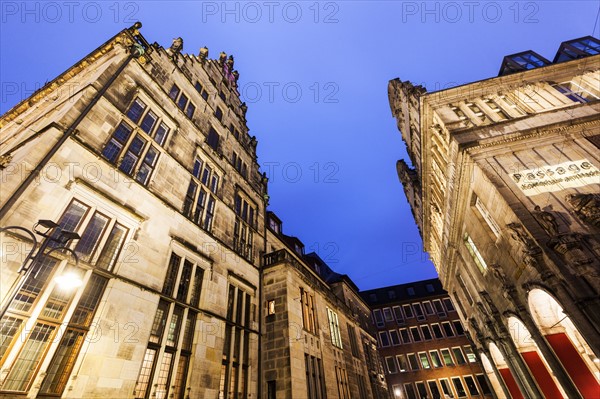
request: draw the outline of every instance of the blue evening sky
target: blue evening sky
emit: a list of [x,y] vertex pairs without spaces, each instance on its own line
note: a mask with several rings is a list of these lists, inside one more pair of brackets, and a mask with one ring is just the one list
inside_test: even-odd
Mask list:
[[207,46],[213,59],[222,51],[234,55],[242,96],[249,106],[247,117],[251,135],[258,137],[259,162],[270,177],[271,208],[284,222],[284,233],[300,237],[308,251],[314,250],[338,272],[348,274],[362,290],[434,277],[437,273],[422,250],[421,241],[395,170],[396,160],[406,157],[405,147],[391,114],[387,97],[387,82],[396,77],[426,86],[432,90],[496,76],[503,56],[530,49],[551,60],[562,41],[600,32],[595,26],[599,1],[433,1],[267,1],[213,1],[49,1],[39,2],[1,1],[0,60],[1,114],[125,27],[139,20],[143,23],[142,33],[148,40],[169,47],[174,37],[184,37],[184,52],[197,54],[200,47]]

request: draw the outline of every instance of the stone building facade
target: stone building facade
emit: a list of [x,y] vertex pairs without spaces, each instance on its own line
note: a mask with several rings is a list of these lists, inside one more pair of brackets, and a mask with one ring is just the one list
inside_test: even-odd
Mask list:
[[463,398],[494,398],[493,394],[482,366],[471,345],[470,340],[466,334],[455,307],[447,292],[443,289],[439,279],[431,279],[369,290],[362,291],[361,295],[372,309],[372,319],[377,329],[378,349],[384,364],[388,388],[395,399],[416,399],[427,398],[438,399],[446,397]]
[[505,57],[500,76],[432,93],[407,81],[391,80],[388,87],[391,109],[406,144],[410,160],[397,162],[398,173],[423,238],[424,248],[430,254],[444,287],[452,298],[500,397],[525,398],[596,398],[600,396],[600,117],[600,42],[591,36],[562,43],[552,62],[531,50]]
[[267,251],[262,272],[264,298],[266,310],[264,333],[261,348],[265,399],[381,399],[389,397],[371,326],[369,308],[358,293],[358,289],[348,276],[336,273],[315,253],[304,254],[304,244],[297,238],[285,235],[279,218],[270,211],[267,216]]
[[[222,53],[217,60],[209,59],[206,47],[196,55],[183,53],[183,41],[177,38],[169,49],[148,42],[139,32],[139,23],[113,37],[2,117],[0,225],[2,238],[0,349],[0,397],[137,398],[259,398],[259,270],[265,243],[266,182],[256,161],[256,139],[248,135],[244,104],[240,103],[233,57]],[[27,257],[36,238],[42,251],[31,261]],[[33,226],[40,235],[26,232]]]

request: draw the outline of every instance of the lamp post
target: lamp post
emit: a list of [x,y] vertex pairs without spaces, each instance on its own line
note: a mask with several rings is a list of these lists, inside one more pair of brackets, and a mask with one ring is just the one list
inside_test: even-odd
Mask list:
[[[24,232],[30,236],[32,240],[32,247],[18,271],[22,276],[18,278],[14,287],[9,292],[0,311],[0,320],[4,317],[10,305],[15,294],[19,292],[29,277],[37,278],[39,271],[39,261],[44,257],[55,251],[65,251],[70,253],[75,259],[75,266],[78,266],[79,260],[75,252],[66,246],[70,241],[80,239],[80,236],[75,232],[64,230],[58,223],[45,219],[40,219],[33,227],[33,232],[21,226],[8,226],[0,228],[0,233],[10,230],[15,230]],[[43,239],[36,253],[36,248],[38,244],[35,234],[40,235]],[[46,253],[46,249],[53,241],[58,245]],[[76,284],[71,279],[69,284]]]

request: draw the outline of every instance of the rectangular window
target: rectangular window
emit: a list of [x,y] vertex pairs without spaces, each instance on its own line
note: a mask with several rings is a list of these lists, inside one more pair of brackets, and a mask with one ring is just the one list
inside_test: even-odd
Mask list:
[[402,310],[400,306],[394,306],[393,309],[394,316],[396,320],[397,323],[400,324],[404,323],[404,320]]
[[420,381],[415,383],[419,397],[422,398],[428,398],[428,393],[424,382]]
[[49,343],[51,342],[57,326],[40,323],[37,323],[27,338],[3,383],[2,389],[8,391],[25,392],[27,389],[40,364],[41,358]]
[[117,127],[111,138],[103,150],[102,156],[106,158],[110,163],[115,164],[123,147],[128,141],[132,131],[132,128],[122,121]]
[[143,185],[147,185],[150,179],[152,173],[155,168],[159,154],[159,152],[154,146],[150,146],[147,151],[144,157],[136,176],[136,180]]
[[131,105],[126,114],[130,120],[131,120],[135,123],[138,123],[146,107],[146,104],[139,99],[135,99],[133,103]]
[[437,368],[442,367],[442,363],[438,352],[437,350],[433,350],[429,352],[433,366],[433,367]]
[[223,113],[223,112],[220,107],[217,107],[215,114],[216,118],[220,121],[222,121]]
[[211,127],[208,134],[206,142],[213,150],[218,151],[219,149],[219,145],[220,137],[219,135],[214,128]]
[[[327,317],[329,320],[329,330],[331,334],[331,343],[338,348],[343,349],[342,340],[342,334],[340,334],[340,327],[338,319],[337,313],[327,307]],[[390,344],[388,340],[388,346]],[[386,336],[387,339],[387,333]],[[382,342],[383,344],[383,339]]]
[[441,349],[440,351],[443,359],[446,366],[453,366],[454,364],[454,362],[451,356],[449,349]]
[[379,331],[379,336],[381,344],[382,347],[386,347],[390,346],[390,343],[388,333],[387,331],[381,331],[380,333]]
[[476,376],[477,382],[478,382],[482,392],[485,395],[491,395],[492,393],[491,389],[490,388],[484,375],[482,374],[477,374]]
[[425,341],[426,340],[430,340],[432,339],[432,335],[430,329],[428,325],[423,325],[421,326],[420,327]]
[[414,388],[412,383],[406,383],[405,382],[404,387],[406,394],[406,398],[409,399],[418,399]]
[[442,339],[444,338],[443,335],[441,328],[439,324],[433,324],[431,325],[433,332],[433,333],[436,339]]
[[452,337],[455,335],[453,331],[449,322],[443,322],[442,324],[446,337]]
[[443,302],[447,311],[450,312],[456,311],[455,310],[455,308],[452,302],[449,298],[445,298],[444,297]]
[[253,259],[253,235],[254,227],[256,226],[255,221],[256,208],[246,197],[242,197],[239,193],[236,193],[234,199],[234,211],[236,214],[236,218],[234,223],[233,246],[235,251],[243,257],[249,260]]
[[452,398],[454,397],[450,384],[448,379],[444,378],[445,379],[439,379],[440,384],[442,388],[442,392],[449,397]]
[[406,318],[412,318],[414,317],[412,309],[410,305],[403,305],[404,315],[405,313]]
[[425,317],[420,303],[413,303],[412,306],[417,319],[418,320],[420,321],[425,320]]
[[303,318],[303,325],[304,329],[313,334],[317,334],[318,330],[318,326],[315,306],[314,301],[314,296],[308,293],[308,292],[301,288],[300,290],[301,302]]
[[469,235],[465,233],[465,237],[464,241],[467,248],[473,260],[483,274],[484,274],[488,267],[484,259],[473,241]]
[[169,96],[174,102],[178,96],[180,92],[180,89],[175,85],[173,85],[169,93]]
[[375,321],[377,327],[383,327],[385,324],[383,318],[382,313],[380,309],[374,309],[373,312],[374,321]]
[[191,119],[193,116],[196,108],[194,104],[190,101],[187,106],[185,110],[185,115],[186,113],[187,117]]
[[383,308],[383,312],[385,319],[386,322],[390,322],[393,321],[393,317],[392,312],[390,308]]
[[433,307],[432,307],[431,303],[432,302],[426,301],[422,303],[426,314],[429,315],[433,315],[434,313]]
[[347,323],[348,336],[349,336],[350,343],[352,355],[357,358],[361,357],[360,356],[360,353],[358,347],[358,346],[355,329],[350,323]]
[[453,353],[458,365],[466,364],[466,361],[464,356],[460,348],[459,347],[455,347],[453,348],[452,349]]
[[466,385],[470,395],[473,396],[478,396],[479,392],[477,386],[473,377],[471,376],[463,376]]
[[456,390],[457,394],[459,398],[464,397],[468,396],[467,395],[465,390],[461,379],[459,378],[461,377],[453,377],[452,380],[454,386]]
[[408,330],[409,329],[403,328],[401,330],[400,328],[400,333],[402,340],[403,343],[406,344],[411,342]]
[[430,362],[426,352],[419,352],[418,354],[422,368],[424,369],[428,369],[431,368]]
[[461,322],[459,321],[461,320],[453,320],[452,323],[456,332],[457,335],[464,335],[464,330]]
[[403,355],[398,355],[396,356],[399,367],[399,371],[402,372],[406,372],[408,369],[409,371],[406,359],[406,356],[402,354]]
[[441,399],[442,397],[441,393],[435,380],[432,380],[427,382],[432,395],[432,398],[435,399]]
[[476,355],[471,347],[467,345],[468,346],[463,346],[464,353],[465,353],[467,358],[470,363],[476,363],[477,361]]
[[179,98],[177,102],[177,106],[182,110],[184,110],[188,101],[188,97],[184,94],[182,93]]
[[475,207],[488,226],[492,232],[496,237],[496,238],[500,237],[501,231],[498,225],[493,218],[478,196],[476,196],[475,203]]
[[411,354],[407,354],[407,357],[411,370],[419,370],[419,363],[418,363],[416,355],[413,353],[409,353]]
[[385,361],[387,366],[388,372],[389,374],[393,374],[397,373],[397,368],[395,358],[392,356],[388,357],[385,357]]
[[410,329],[413,342],[420,342],[421,340],[421,338],[418,327],[411,327]]
[[397,330],[390,330],[389,333],[392,345],[396,346],[399,345],[400,345],[400,339]]
[[438,299],[437,299],[432,302],[437,313],[440,317],[446,317],[446,312],[440,300]]

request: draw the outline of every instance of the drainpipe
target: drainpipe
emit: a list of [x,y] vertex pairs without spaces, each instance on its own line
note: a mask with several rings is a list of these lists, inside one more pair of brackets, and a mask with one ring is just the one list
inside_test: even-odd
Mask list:
[[[102,87],[73,123],[67,128],[59,139],[25,179],[17,189],[0,209],[0,219],[2,219],[12,207],[29,186],[38,176],[43,169],[60,148],[73,134],[78,126],[83,120],[112,84],[133,58],[138,58],[145,53],[145,47],[136,43],[129,48],[130,53],[114,74],[110,78]],[[141,22],[136,22],[129,30],[136,30],[142,27]]]

